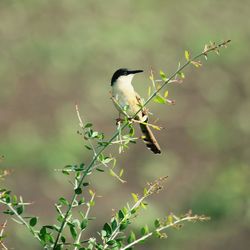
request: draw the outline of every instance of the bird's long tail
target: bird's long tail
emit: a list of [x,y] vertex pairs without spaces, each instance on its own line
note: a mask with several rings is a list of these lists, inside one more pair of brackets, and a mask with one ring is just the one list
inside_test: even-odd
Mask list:
[[158,143],[149,126],[143,123],[140,123],[140,127],[143,134],[143,139],[148,149],[149,149],[155,154],[160,154],[161,152],[161,151],[160,147]]

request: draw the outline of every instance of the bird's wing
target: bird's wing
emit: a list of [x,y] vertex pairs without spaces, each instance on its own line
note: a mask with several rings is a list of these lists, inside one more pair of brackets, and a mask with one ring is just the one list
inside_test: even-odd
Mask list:
[[122,114],[126,116],[127,116],[127,115],[119,104],[115,97],[114,96],[113,97],[111,93],[111,100],[112,100],[114,105],[120,114]]
[[138,105],[140,108],[143,107],[141,113],[142,111],[142,118],[144,121],[148,119],[148,112],[146,108],[142,106],[144,105],[142,100],[138,93],[134,93],[136,94],[136,98],[138,103]]

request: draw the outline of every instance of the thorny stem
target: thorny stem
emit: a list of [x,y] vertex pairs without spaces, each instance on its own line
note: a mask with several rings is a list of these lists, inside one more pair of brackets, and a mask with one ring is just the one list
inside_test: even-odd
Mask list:
[[[80,127],[83,129],[84,129],[84,125],[82,119],[80,115],[79,109],[77,103],[75,106],[77,115],[79,122]],[[90,138],[87,139],[87,140],[89,143],[94,153],[95,156],[96,154],[96,152],[95,147],[94,147],[92,142]]]
[[[156,89],[140,108],[135,114],[132,118],[133,120],[137,115],[138,113],[142,111],[142,110],[157,94],[158,93],[177,75],[193,61],[202,56],[206,56],[208,52],[214,51],[220,48],[221,47],[225,46],[231,41],[229,40],[226,41],[221,43],[217,45],[213,45],[205,50],[199,54],[193,57],[176,70],[161,86],[160,88]],[[79,182],[77,188],[80,188],[84,180],[87,175],[92,169],[92,168],[99,156],[111,143],[119,134],[119,131],[116,131],[107,142],[96,154],[91,161],[88,166],[85,170],[84,173]],[[60,237],[68,217],[72,209],[74,201],[78,194],[74,194],[70,203],[67,210],[59,230],[53,247],[53,250],[55,250],[57,246]],[[120,131],[124,129],[129,125],[129,121],[127,121],[121,126]]]
[[174,222],[161,227],[152,232],[149,233],[141,237],[134,241],[119,250],[124,250],[130,248],[143,240],[147,239],[148,238],[154,234],[155,232],[158,233],[170,227],[172,227],[184,221],[193,221],[200,220],[198,219],[205,220],[209,218],[202,218],[196,215],[192,216],[187,216],[183,218],[179,219],[179,218]]
[[28,223],[24,220],[22,216],[17,213],[17,212],[10,203],[4,202],[4,201],[0,199],[0,203],[1,203],[9,207],[9,209],[13,212],[23,225],[25,225],[28,229],[33,235],[36,238],[40,241],[41,241],[38,235]]

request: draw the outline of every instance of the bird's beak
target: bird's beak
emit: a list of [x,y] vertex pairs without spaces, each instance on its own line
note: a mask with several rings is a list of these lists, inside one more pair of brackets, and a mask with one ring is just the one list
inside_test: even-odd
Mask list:
[[127,72],[130,74],[134,74],[143,72],[143,70],[131,70]]

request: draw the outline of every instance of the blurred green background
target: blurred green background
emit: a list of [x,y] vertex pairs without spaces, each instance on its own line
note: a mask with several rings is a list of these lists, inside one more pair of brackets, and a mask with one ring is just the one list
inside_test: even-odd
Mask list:
[[[89,162],[90,156],[85,150],[81,138],[77,133],[78,125],[74,104],[78,103],[84,119],[94,123],[96,129],[111,135],[115,128],[116,111],[109,98],[110,79],[116,68],[125,67],[145,70],[145,74],[136,76],[135,88],[141,95],[146,97],[150,67],[157,71],[163,69],[168,75],[175,70],[186,48],[193,54],[201,52],[206,42],[233,39],[229,48],[221,51],[221,56],[211,55],[200,70],[191,67],[185,71],[186,79],[182,85],[169,86],[169,97],[176,100],[175,106],[150,104],[150,108],[161,125],[168,129],[156,133],[163,152],[160,156],[151,154],[141,142],[131,145],[129,150],[118,156],[118,166],[125,169],[126,184],[121,184],[107,174],[96,173],[92,181],[93,188],[103,197],[97,200],[93,213],[99,219],[90,226],[93,233],[100,229],[103,222],[110,218],[114,209],[122,207],[132,192],[140,192],[147,182],[164,175],[169,175],[165,190],[150,200],[150,208],[136,220],[135,227],[147,222],[150,226],[154,217],[164,217],[168,212],[183,213],[191,209],[196,213],[206,214],[212,218],[211,222],[186,225],[181,231],[170,230],[168,239],[159,241],[152,239],[138,249],[190,249],[246,249],[249,244],[250,222],[249,173],[250,151],[250,98],[249,44],[250,40],[249,1],[216,0],[166,1],[133,0],[115,1],[87,0],[83,1],[75,0],[34,1],[0,0],[0,154],[6,157],[0,165],[1,169],[7,168],[14,171],[2,184],[26,200],[35,202],[27,211],[39,216],[44,223],[49,223],[56,214],[53,205],[62,194],[72,195],[67,179],[55,170],[71,163]],[[41,249],[34,240],[28,241],[29,234],[21,227],[9,220],[7,232],[7,247],[18,249]],[[5,219],[1,214],[0,224]]]

